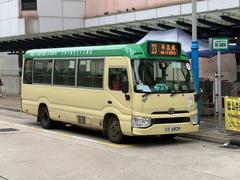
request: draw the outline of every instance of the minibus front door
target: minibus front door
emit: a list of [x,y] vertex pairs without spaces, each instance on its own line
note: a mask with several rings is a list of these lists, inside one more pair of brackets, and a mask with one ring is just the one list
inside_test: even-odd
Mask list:
[[121,128],[124,134],[130,134],[131,132],[131,124],[132,106],[131,101],[130,90],[129,81],[131,76],[128,67],[128,63],[125,58],[121,58],[117,59],[112,59],[107,61],[107,70],[106,74],[108,78],[106,83],[107,85],[107,100],[108,108],[111,109],[111,112],[117,115],[119,120],[122,127]]

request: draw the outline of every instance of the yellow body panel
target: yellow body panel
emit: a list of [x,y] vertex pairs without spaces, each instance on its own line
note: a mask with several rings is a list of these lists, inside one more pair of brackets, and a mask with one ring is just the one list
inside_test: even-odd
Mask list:
[[[152,125],[151,127],[147,128],[133,128],[133,135],[151,135],[168,134],[177,134],[182,133],[197,132],[199,128],[199,125],[193,125],[190,123],[181,123],[177,124],[164,124]],[[180,128],[180,130],[178,131],[168,131],[165,129],[169,129],[170,128]]]
[[[103,122],[105,115],[109,113],[114,114],[118,117],[123,135],[129,135],[127,136],[138,135],[155,135],[175,133],[183,133],[197,131],[198,129],[198,125],[193,125],[190,123],[168,124],[161,124],[153,125],[148,128],[132,128],[132,115],[153,118],[165,118],[188,117],[197,114],[195,102],[193,100],[194,93],[181,94],[177,94],[171,97],[169,94],[151,94],[144,98],[142,93],[135,93],[133,89],[133,83],[130,59],[126,57],[105,57],[104,74],[104,78],[103,89],[99,89],[78,87],[71,87],[36,84],[22,84],[22,111],[33,115],[37,116],[39,105],[43,103],[48,107],[49,113],[52,120],[61,121],[73,124],[99,129],[103,129]],[[129,92],[130,100],[126,100],[125,94],[120,91],[113,91],[108,88],[108,69],[111,67],[122,67],[127,69],[129,82]],[[163,111],[167,112],[169,108],[175,108],[176,111],[187,111],[184,113],[169,115],[168,113],[164,114],[151,114],[154,112],[158,112]],[[165,128],[170,126],[181,126],[180,130],[176,132],[166,132]],[[81,117],[85,117],[84,124],[81,120]],[[111,104],[107,103],[111,100]]]

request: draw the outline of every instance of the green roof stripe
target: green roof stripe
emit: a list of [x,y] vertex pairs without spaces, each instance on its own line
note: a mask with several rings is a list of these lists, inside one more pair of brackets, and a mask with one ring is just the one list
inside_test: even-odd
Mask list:
[[[136,58],[155,58],[157,57],[155,56],[153,57],[148,55],[146,45],[147,41],[142,44],[131,44],[115,45],[93,46],[77,47],[65,48],[43,49],[30,50],[25,53],[25,59],[42,58],[51,58],[78,57],[96,57],[117,56],[125,56],[131,59]],[[176,59],[187,60],[186,54],[182,52],[181,56],[176,58],[170,57],[164,57],[158,56],[157,58],[172,59]]]

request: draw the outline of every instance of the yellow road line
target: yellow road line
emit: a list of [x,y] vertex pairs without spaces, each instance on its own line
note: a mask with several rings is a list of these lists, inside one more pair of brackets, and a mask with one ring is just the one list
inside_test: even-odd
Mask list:
[[85,141],[86,141],[99,144],[108,146],[116,148],[122,148],[132,146],[130,145],[122,145],[114,144],[110,142],[101,141],[97,140],[90,139],[88,138],[84,138],[79,136],[73,135],[69,135],[65,133],[59,132],[50,131],[50,130],[41,129],[34,127],[26,125],[13,123],[4,121],[0,121],[0,123],[7,124],[9,124],[17,126],[24,128],[26,128],[30,129],[35,132],[46,132],[46,133],[55,135],[60,136],[65,139],[69,139],[71,138],[80,140]]

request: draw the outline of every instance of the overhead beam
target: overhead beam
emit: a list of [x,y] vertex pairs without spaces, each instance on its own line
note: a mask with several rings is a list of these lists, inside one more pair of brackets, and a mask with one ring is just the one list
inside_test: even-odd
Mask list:
[[124,27],[124,31],[125,30],[129,32],[133,33],[138,36],[141,37],[142,37],[147,34],[147,32],[135,29],[126,27]]
[[50,38],[54,38],[54,40],[62,41],[63,42],[68,44],[72,46],[76,46],[85,45],[79,41],[78,41],[75,39],[66,38],[62,36],[53,36]]
[[[199,34],[200,38],[207,38],[212,37],[212,36],[217,34],[219,32],[215,31],[209,29],[211,28],[208,28],[197,26],[198,36]],[[182,21],[178,21],[180,20],[176,21],[176,23],[180,26],[187,28],[190,30],[192,29],[192,24]]]
[[51,47],[53,43],[54,44],[57,43],[55,44],[63,47],[66,47],[70,45],[71,46],[74,44],[69,42],[70,41],[67,41],[56,39],[52,37],[42,37],[42,39],[48,41],[46,42],[51,42],[49,43]]
[[97,44],[102,44],[106,43],[106,40],[93,37],[83,35],[77,34],[72,34],[72,36],[74,36],[84,40],[87,42],[89,42],[89,41],[94,43]]
[[151,31],[159,30],[159,29],[151,27],[144,25],[140,25],[140,28],[144,30]]
[[200,23],[214,28],[229,29],[230,29],[228,26],[218,23],[204,19],[199,18],[198,21]]
[[93,37],[102,40],[100,39],[105,39],[106,41],[116,43],[117,42],[116,39],[106,36],[92,33],[85,32],[87,33],[83,33],[88,36],[92,36]]
[[212,28],[210,29],[216,29],[214,30],[221,29],[221,32],[219,33],[220,35],[222,31],[223,34],[230,36],[228,35],[233,36],[240,35],[240,31],[237,29],[235,29],[231,26],[229,26],[218,23],[206,20],[207,19],[198,19],[198,22],[209,26]]
[[136,40],[137,38],[133,33],[121,31],[121,30],[112,29],[108,30],[113,33],[115,33],[125,37],[127,37],[133,40]]
[[78,44],[88,45],[92,45],[95,44],[95,41],[88,39],[88,40],[87,42],[85,38],[77,37],[79,36],[66,35],[62,35],[62,38],[67,39],[68,39],[77,43]]
[[220,16],[222,20],[232,23],[238,25],[240,25],[240,19],[237,19],[229,16],[223,15],[221,16]]
[[166,29],[166,30],[176,28],[175,26],[172,26],[161,23],[157,23],[157,26],[161,28]]
[[110,38],[117,40],[115,41],[121,42],[130,40],[131,39],[123,36],[121,36],[114,34],[102,31],[96,31],[96,33],[109,37],[112,37]]

